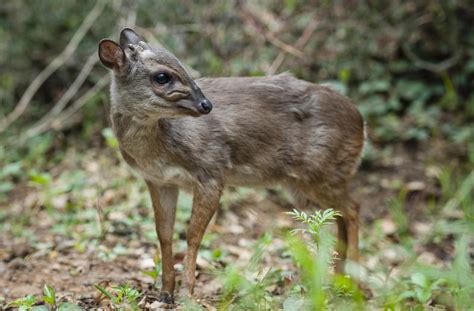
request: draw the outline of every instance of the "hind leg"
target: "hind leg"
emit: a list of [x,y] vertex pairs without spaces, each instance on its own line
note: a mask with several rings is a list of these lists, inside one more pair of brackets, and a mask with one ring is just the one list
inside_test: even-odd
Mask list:
[[343,217],[338,217],[336,221],[337,223],[338,234],[337,239],[336,249],[338,257],[335,263],[335,269],[336,273],[343,273],[346,260],[347,256],[348,240],[348,235],[346,223]]
[[349,203],[347,206],[345,213],[346,224],[348,241],[348,248],[347,255],[348,259],[355,262],[359,262],[359,211],[360,207],[358,203],[350,199]]
[[358,236],[359,232],[359,205],[353,201],[348,192],[346,187],[333,187],[324,184],[310,189],[300,189],[301,192],[312,201],[318,203],[323,209],[331,208],[338,211],[343,215],[336,220],[338,231],[336,249],[338,253],[338,259],[336,262],[336,273],[343,273],[346,259],[356,262],[359,262],[359,250],[358,246],[359,242]]
[[336,263],[336,273],[343,273],[346,260],[347,259],[354,262],[359,262],[359,205],[349,198],[348,198],[343,208],[340,209],[342,216],[337,219],[338,235],[338,239],[336,249],[340,258]]

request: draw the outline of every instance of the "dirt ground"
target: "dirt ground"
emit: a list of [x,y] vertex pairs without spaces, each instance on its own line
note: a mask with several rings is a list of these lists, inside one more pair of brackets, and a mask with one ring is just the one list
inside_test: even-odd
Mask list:
[[[47,218],[45,209],[38,208],[29,227],[38,240],[33,246],[26,237],[0,236],[0,295],[8,302],[29,294],[41,296],[44,284],[53,285],[61,301],[75,302],[85,309],[95,309],[100,306],[107,306],[107,301],[93,285],[98,284],[104,287],[127,283],[133,285],[145,294],[141,300],[141,307],[150,306],[158,292],[154,287],[154,279],[141,271],[153,269],[156,246],[138,232],[121,232],[117,230],[107,233],[99,243],[78,248],[76,239],[51,232],[51,221],[41,221]],[[431,227],[423,215],[428,196],[435,195],[439,190],[432,176],[432,169],[421,160],[424,156],[423,152],[408,152],[402,148],[393,152],[387,159],[382,159],[379,165],[363,165],[354,183],[354,195],[362,205],[361,226],[361,239],[363,243],[361,247],[362,265],[371,271],[381,264],[397,267],[403,259],[399,257],[392,246],[397,244],[394,221],[389,212],[389,199],[397,194],[400,181],[408,191],[405,207],[413,234],[421,234]],[[252,245],[265,232],[273,232],[272,242],[263,258],[265,266],[291,271],[295,269],[290,257],[284,254],[284,231],[298,225],[286,214],[293,206],[276,191],[249,193],[245,198],[220,210],[208,229],[208,233],[216,235],[208,249],[220,249],[224,255],[218,260],[209,260],[200,255],[198,262],[198,272],[195,297],[200,304],[212,310],[222,286],[222,282],[212,271],[230,264],[245,267],[252,254]],[[415,250],[426,263],[441,265],[451,258],[453,246],[446,242],[436,246],[419,244],[414,246]],[[12,194],[10,202],[0,207],[7,212],[14,207],[27,205],[25,192],[30,191],[27,187]],[[120,244],[126,251],[106,260],[98,255],[102,247],[112,249]],[[369,240],[375,228],[382,230],[384,239],[376,242]],[[175,257],[177,270],[182,271],[183,252],[178,252]],[[380,253],[373,257],[374,250]],[[278,293],[278,288],[273,288],[274,293]],[[181,276],[178,271],[178,285]]]

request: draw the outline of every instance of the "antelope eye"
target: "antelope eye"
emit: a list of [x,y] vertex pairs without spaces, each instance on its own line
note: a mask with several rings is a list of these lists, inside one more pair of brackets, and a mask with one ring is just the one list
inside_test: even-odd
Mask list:
[[154,74],[153,79],[154,81],[159,84],[165,84],[170,82],[171,81],[171,77],[166,73],[159,73],[155,75]]

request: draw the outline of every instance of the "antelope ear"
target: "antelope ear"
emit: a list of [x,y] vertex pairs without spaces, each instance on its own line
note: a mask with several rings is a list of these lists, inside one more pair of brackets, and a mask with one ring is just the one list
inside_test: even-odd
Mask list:
[[142,41],[144,42],[144,39],[139,36],[133,29],[129,28],[125,28],[121,31],[120,36],[120,45],[124,50],[129,47],[127,46],[130,44],[138,45],[139,42]]
[[107,67],[114,70],[118,70],[124,67],[126,63],[126,56],[124,51],[118,44],[111,40],[104,39],[100,41],[98,51],[99,57],[102,63]]

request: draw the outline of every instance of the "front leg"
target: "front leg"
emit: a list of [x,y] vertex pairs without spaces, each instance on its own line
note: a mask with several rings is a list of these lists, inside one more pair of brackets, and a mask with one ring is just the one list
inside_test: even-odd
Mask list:
[[186,257],[184,281],[187,294],[191,296],[192,295],[195,283],[195,274],[197,254],[201,242],[206,229],[212,217],[216,211],[219,205],[219,200],[223,189],[223,185],[213,180],[194,187],[192,213],[187,233],[187,237],[188,249]]
[[160,299],[161,301],[169,304],[173,302],[173,295],[175,284],[175,275],[172,248],[173,231],[175,219],[177,200],[179,191],[177,187],[169,185],[163,186],[158,186],[152,182],[146,181],[151,196],[155,217],[156,231],[159,239],[162,259],[162,289],[160,295]]

